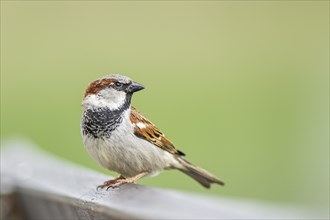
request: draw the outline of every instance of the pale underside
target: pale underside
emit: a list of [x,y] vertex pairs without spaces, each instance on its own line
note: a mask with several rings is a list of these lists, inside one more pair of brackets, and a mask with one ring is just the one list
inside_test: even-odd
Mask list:
[[152,144],[145,140],[135,136],[133,127],[129,119],[130,117],[130,109],[126,109],[123,113],[123,121],[111,135],[110,138],[94,138],[87,135],[83,135],[84,145],[91,156],[102,166],[106,168],[117,172],[125,177],[132,177],[142,172],[146,172],[150,175],[156,175],[160,171],[167,168],[177,168],[182,166],[177,160],[174,155]]

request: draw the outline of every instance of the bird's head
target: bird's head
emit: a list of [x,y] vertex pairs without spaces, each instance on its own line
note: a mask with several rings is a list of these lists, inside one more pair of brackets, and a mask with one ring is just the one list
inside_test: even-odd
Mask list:
[[84,97],[82,104],[83,108],[96,108],[107,107],[111,109],[116,109],[120,108],[125,105],[130,105],[131,98],[133,93],[144,89],[144,86],[140,84],[135,82],[128,77],[116,74],[110,74],[112,75],[107,75],[90,83],[87,88],[85,92]]

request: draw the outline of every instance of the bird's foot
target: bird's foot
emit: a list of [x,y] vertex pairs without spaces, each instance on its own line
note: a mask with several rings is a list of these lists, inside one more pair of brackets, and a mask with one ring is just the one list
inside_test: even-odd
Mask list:
[[120,176],[112,180],[105,181],[103,184],[98,186],[97,189],[97,190],[102,189],[106,187],[108,187],[107,189],[110,187],[112,187],[110,186],[116,183],[116,182],[120,180],[125,179],[125,176],[124,178],[121,174]]
[[[110,188],[116,188],[124,184],[129,183],[134,183],[139,179],[146,175],[148,173],[144,172],[142,173],[140,173],[135,176],[128,178],[118,178],[113,181],[109,184],[107,186],[107,191]],[[109,182],[108,180],[107,182]]]

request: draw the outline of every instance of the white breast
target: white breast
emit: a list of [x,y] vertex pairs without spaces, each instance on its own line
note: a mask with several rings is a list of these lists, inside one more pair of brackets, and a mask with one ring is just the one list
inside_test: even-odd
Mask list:
[[117,172],[126,177],[131,177],[142,172],[147,172],[151,175],[154,175],[163,169],[171,167],[178,163],[173,155],[146,141],[135,136],[133,129],[129,120],[130,108],[123,113],[123,120],[120,126],[117,127],[115,131],[112,132],[110,138],[94,138],[83,135],[83,141],[86,148],[90,155],[102,166],[106,168]]

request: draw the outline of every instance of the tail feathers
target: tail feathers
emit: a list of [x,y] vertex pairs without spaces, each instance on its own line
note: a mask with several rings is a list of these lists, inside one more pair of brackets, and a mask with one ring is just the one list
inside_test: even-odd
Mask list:
[[203,169],[192,164],[183,158],[181,157],[177,159],[179,160],[179,161],[183,166],[185,168],[178,169],[181,171],[191,177],[202,185],[207,188],[210,188],[210,185],[214,183],[218,184],[223,186],[224,184],[224,182],[223,182],[207,171]]

